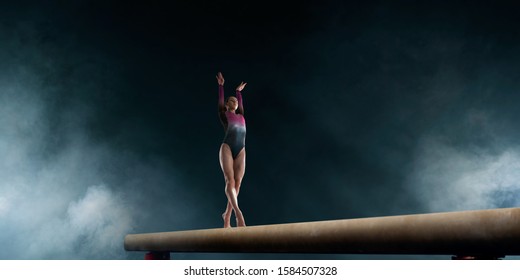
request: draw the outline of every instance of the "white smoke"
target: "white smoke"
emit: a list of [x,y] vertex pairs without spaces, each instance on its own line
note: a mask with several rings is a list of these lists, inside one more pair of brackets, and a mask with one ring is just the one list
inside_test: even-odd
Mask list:
[[[52,93],[56,88],[45,84],[39,74],[27,70],[13,69],[11,74],[0,75],[0,174],[0,241],[2,245],[0,259],[109,259],[142,258],[142,254],[124,252],[123,236],[130,233],[173,230],[191,221],[204,218],[197,209],[185,212],[198,198],[187,195],[188,191],[179,184],[175,167],[158,157],[147,155],[145,159],[129,150],[120,149],[112,143],[91,137],[88,132],[89,119],[96,112],[92,106],[75,100],[64,106],[53,106],[60,103],[63,94]],[[77,90],[85,90],[78,86]]]
[[84,196],[78,200],[70,203],[68,207],[64,218],[54,218],[46,221],[37,232],[33,234],[27,253],[33,257],[42,258],[75,258],[81,259],[88,258],[104,259],[119,258],[123,257],[121,248],[123,237],[132,229],[132,218],[124,202],[105,186],[93,186],[88,188]]
[[409,188],[414,192],[425,207],[427,211],[436,212],[511,207],[516,207],[520,205],[520,147],[495,147],[486,149],[473,147],[461,147],[451,144],[446,138],[438,137],[425,137],[417,149],[414,169],[408,181]]
[[46,119],[44,103],[30,83],[13,83],[9,87],[3,82],[0,86],[1,97],[0,104],[0,153],[2,157],[0,165],[0,239],[3,245],[0,258],[50,259],[93,258],[97,259],[124,258],[126,254],[122,248],[122,242],[124,235],[131,231],[134,223],[132,208],[128,206],[122,195],[109,186],[105,185],[100,175],[99,164],[107,159],[110,152],[101,147],[95,147],[84,142],[81,132],[72,133],[60,150],[51,152],[47,151],[48,143],[44,140],[53,138],[48,132],[49,124]]
[[6,215],[10,207],[9,201],[8,199],[4,197],[0,197],[0,218],[1,218]]

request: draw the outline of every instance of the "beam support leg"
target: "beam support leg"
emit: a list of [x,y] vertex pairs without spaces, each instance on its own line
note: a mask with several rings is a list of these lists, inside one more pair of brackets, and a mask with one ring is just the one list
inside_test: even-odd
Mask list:
[[170,252],[164,252],[152,251],[145,254],[145,260],[170,260]]

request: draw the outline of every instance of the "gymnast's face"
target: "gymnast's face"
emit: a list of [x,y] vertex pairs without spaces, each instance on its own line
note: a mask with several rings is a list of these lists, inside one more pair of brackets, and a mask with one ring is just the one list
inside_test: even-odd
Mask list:
[[229,111],[235,111],[238,107],[238,100],[234,97],[229,97],[226,103],[226,106]]

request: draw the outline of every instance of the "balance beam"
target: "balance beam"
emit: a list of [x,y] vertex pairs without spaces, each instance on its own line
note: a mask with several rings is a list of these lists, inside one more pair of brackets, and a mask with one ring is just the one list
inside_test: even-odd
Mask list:
[[407,254],[473,256],[502,257],[509,255],[520,255],[520,208],[506,208],[500,209],[424,214],[365,218],[253,226],[234,228],[223,228],[126,235],[123,248],[128,251],[144,251],[164,253],[175,252],[216,252],[265,253],[330,253],[353,254]]

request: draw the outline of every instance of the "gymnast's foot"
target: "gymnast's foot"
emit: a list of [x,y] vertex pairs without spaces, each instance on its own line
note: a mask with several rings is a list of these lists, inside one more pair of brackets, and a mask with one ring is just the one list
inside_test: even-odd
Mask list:
[[229,213],[224,212],[222,215],[223,220],[224,222],[224,226],[222,227],[226,228],[230,228],[231,226],[230,221],[231,213],[227,214]]

